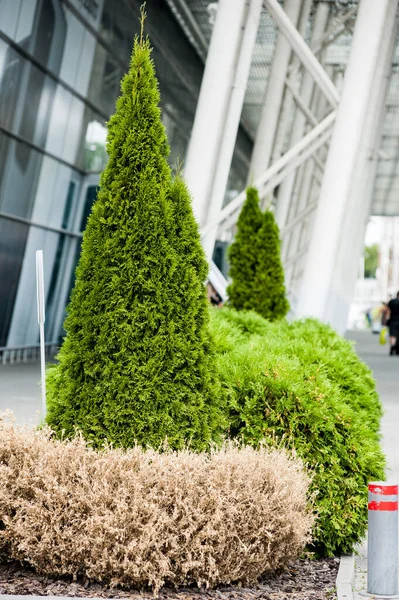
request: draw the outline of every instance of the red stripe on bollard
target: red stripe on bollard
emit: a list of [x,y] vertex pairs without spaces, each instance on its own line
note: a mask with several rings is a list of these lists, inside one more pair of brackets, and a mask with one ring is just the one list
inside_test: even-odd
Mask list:
[[397,501],[393,502],[382,502],[372,501],[368,503],[368,510],[375,511],[398,511],[398,503]]
[[381,485],[369,484],[368,488],[370,493],[382,495],[394,495],[398,494],[398,485]]

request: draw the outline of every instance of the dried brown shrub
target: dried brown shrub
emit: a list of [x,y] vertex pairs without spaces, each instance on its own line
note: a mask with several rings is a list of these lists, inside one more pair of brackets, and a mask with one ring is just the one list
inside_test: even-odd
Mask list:
[[299,554],[308,541],[313,519],[306,500],[309,480],[301,462],[282,451],[258,450],[227,445],[220,451],[198,454],[188,451],[158,453],[137,447],[127,451],[108,449],[98,452],[87,447],[82,439],[64,442],[53,440],[49,429],[37,432],[13,426],[3,418],[0,422],[0,555],[25,561],[44,574],[82,576],[114,586],[150,587],[157,591],[166,583],[174,586],[192,584],[211,586],[233,582],[252,583],[263,573],[285,565]]

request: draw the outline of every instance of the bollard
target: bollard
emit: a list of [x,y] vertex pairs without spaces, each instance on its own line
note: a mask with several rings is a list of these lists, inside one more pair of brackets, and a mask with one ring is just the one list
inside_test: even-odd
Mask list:
[[398,485],[390,484],[383,482],[371,482],[368,486],[368,560],[367,593],[382,596],[394,596],[398,594]]

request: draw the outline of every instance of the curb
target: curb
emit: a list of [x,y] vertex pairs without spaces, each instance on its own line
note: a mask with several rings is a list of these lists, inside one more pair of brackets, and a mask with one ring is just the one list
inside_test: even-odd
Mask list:
[[353,600],[353,588],[355,581],[355,558],[353,554],[349,555],[341,555],[340,564],[336,580],[336,590],[337,600]]

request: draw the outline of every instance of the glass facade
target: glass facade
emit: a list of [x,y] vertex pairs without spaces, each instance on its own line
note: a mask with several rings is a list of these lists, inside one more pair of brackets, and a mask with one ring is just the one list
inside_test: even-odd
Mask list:
[[[120,90],[120,81],[128,66],[134,36],[139,30],[140,0],[0,0],[0,348],[36,345],[38,340],[35,281],[35,250],[44,249],[46,296],[46,338],[49,343],[59,342],[63,333],[62,325],[80,251],[81,235],[95,197],[100,173],[106,162],[106,121],[112,113]],[[154,48],[153,56],[160,85],[162,113],[171,148],[171,164],[185,157],[196,108],[203,70],[203,64],[163,0],[153,0],[147,4],[146,29]],[[244,188],[252,144],[247,135],[240,129],[226,197]]]

